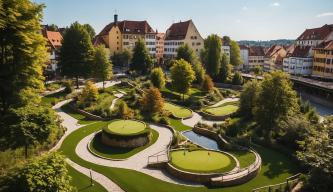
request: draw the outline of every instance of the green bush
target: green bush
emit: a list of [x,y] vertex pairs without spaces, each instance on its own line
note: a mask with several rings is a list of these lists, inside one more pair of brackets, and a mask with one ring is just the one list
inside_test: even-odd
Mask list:
[[167,117],[162,117],[159,119],[159,123],[165,125],[170,125],[170,123]]
[[68,94],[73,92],[73,82],[70,80],[68,80],[63,83],[63,84],[65,88],[65,90],[64,91]]

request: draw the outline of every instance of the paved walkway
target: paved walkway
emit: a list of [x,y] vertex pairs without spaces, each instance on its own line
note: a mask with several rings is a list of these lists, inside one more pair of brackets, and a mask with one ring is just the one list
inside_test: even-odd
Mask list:
[[140,152],[132,156],[127,159],[121,161],[117,160],[110,160],[101,158],[94,155],[88,150],[87,146],[93,138],[95,134],[94,133],[87,136],[78,143],[75,150],[77,155],[81,158],[92,163],[105,166],[130,169],[144,173],[161,180],[168,182],[177,184],[190,185],[196,185],[193,183],[179,180],[167,174],[164,170],[156,169],[152,169],[147,167],[148,161],[148,157],[162,151],[166,150],[168,145],[172,138],[172,132],[168,128],[151,124],[150,127],[155,130],[159,133],[159,138],[154,144]]
[[[102,174],[99,173],[92,170],[91,169],[91,173],[93,180],[102,185],[107,191],[112,192],[125,192],[119,186],[114,184],[111,180]],[[87,176],[90,177],[90,169],[83,167],[79,165],[67,158],[66,161],[67,163],[73,167],[73,168]]]
[[[223,123],[223,121],[211,121],[203,119],[203,117],[197,113],[195,112],[193,112],[193,116],[191,118],[183,120],[182,121],[183,124],[191,127],[195,127],[193,126],[200,122],[203,123],[210,125]],[[238,98],[227,98],[225,99],[220,101],[211,106],[212,107],[216,107],[225,103],[230,102],[237,101],[240,99]]]
[[112,102],[110,108],[112,110],[114,108],[117,101],[124,96],[124,93],[117,93],[113,95],[116,97],[116,98],[112,100]]

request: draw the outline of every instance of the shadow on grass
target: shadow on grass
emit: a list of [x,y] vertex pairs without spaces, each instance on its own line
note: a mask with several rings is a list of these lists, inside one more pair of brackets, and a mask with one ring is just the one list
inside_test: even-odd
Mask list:
[[263,166],[267,166],[268,169],[262,170],[260,171],[264,171],[262,174],[271,179],[273,179],[277,177],[282,173],[286,173],[290,172],[297,173],[298,168],[295,162],[286,156],[279,152],[267,149],[262,146],[256,145],[254,145],[254,149],[259,153],[262,159],[262,164]]
[[123,154],[128,153],[134,150],[136,148],[121,148],[111,147],[106,145],[102,143],[102,135],[103,134],[100,133],[96,134],[94,139],[93,139],[91,143],[91,147],[92,147],[94,151],[98,151],[98,153],[106,154],[111,155]]

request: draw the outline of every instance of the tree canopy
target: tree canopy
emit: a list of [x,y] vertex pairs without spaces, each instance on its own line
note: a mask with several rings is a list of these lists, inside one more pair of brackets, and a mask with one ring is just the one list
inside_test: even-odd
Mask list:
[[231,73],[231,68],[229,62],[229,60],[226,54],[223,54],[222,57],[221,62],[221,66],[220,70],[219,77],[218,79],[222,82],[226,82]]
[[0,46],[0,113],[4,114],[11,106],[21,106],[26,104],[29,100],[33,100],[32,97],[38,97],[37,93],[44,88],[43,83],[43,70],[47,56],[46,41],[40,32],[41,28],[40,21],[42,20],[43,10],[44,6],[32,2],[28,0],[8,0],[0,2],[0,25],[0,37],[1,41]]
[[194,52],[188,45],[189,44],[184,44],[178,48],[177,51],[177,60],[183,59],[189,63],[193,65],[196,59],[196,56]]
[[145,91],[140,101],[143,111],[153,114],[153,113],[157,113],[162,111],[164,104],[164,100],[158,88],[151,87]]
[[62,74],[63,75],[76,78],[76,85],[78,89],[78,81],[79,77],[86,77],[91,75],[91,68],[93,60],[94,53],[94,49],[88,33],[80,23],[75,22],[67,29],[65,35],[64,33],[63,39],[62,46],[60,50],[59,66]]
[[144,39],[139,38],[133,50],[132,63],[131,61],[130,69],[135,71],[141,74],[146,74],[151,71],[150,70],[152,66],[152,60],[147,49],[144,41],[142,40]]
[[159,89],[163,88],[165,85],[165,76],[163,72],[162,68],[158,67],[159,68],[154,68],[151,72],[150,79],[154,87],[158,88]]
[[89,24],[84,24],[83,27],[88,33],[90,37],[91,40],[93,40],[96,34],[94,28]]
[[183,95],[188,92],[191,86],[191,85],[195,78],[195,74],[190,64],[186,61],[182,59],[176,61],[171,68],[171,75],[172,85],[174,89],[178,92],[183,94]]
[[103,88],[104,90],[104,85],[106,80],[108,80],[112,78],[112,64],[109,59],[108,56],[107,52],[105,50],[104,46],[101,45],[95,48],[94,60],[94,64],[93,71],[95,77],[101,79],[103,83]]
[[245,118],[249,119],[253,117],[254,117],[254,110],[257,105],[257,102],[259,94],[261,90],[259,89],[261,88],[259,82],[255,80],[251,81],[250,81],[245,84],[242,92],[241,93],[240,98],[239,111],[241,115]]
[[230,42],[230,63],[234,66],[238,66],[240,65],[242,61],[240,55],[240,48],[237,42],[232,40]]
[[221,60],[221,47],[222,45],[220,37],[217,35],[213,34],[208,36],[206,40],[205,38],[204,45],[203,60],[206,70],[206,71],[211,77],[216,78],[219,72]]
[[202,85],[202,89],[207,92],[211,92],[214,88],[214,84],[210,76],[209,75],[205,75],[205,77]]

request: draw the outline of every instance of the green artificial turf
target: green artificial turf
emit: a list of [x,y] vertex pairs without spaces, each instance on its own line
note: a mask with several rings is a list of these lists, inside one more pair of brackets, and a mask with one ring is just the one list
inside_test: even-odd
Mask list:
[[204,150],[197,150],[193,151],[183,150],[178,150],[170,152],[171,158],[171,164],[177,168],[186,171],[198,173],[221,173],[231,171],[237,165],[234,159],[228,155],[219,152]]
[[255,162],[256,158],[255,154],[249,151],[230,151],[229,153],[235,156],[238,160],[240,164],[240,168],[244,168],[249,166]]
[[68,106],[70,105],[68,104],[61,106],[61,110],[63,111],[74,118],[77,119],[79,124],[88,124],[96,122],[96,121],[91,120],[85,116],[77,113],[72,109]]
[[192,115],[192,111],[184,107],[179,106],[171,103],[166,102],[164,105],[164,109],[172,113],[175,117],[182,118],[187,118],[191,116]]
[[143,122],[138,121],[134,120],[113,120],[109,125],[102,129],[106,132],[111,134],[124,135],[131,135],[139,133],[144,131],[147,127],[145,123]]
[[[74,169],[74,168],[69,165],[67,165],[68,174],[72,177],[71,178],[70,184],[74,187],[72,191],[74,192],[78,191],[87,192],[94,191],[103,192],[107,192],[107,190],[101,185],[95,181],[93,179],[93,184],[91,187],[91,182],[90,177],[87,176]],[[93,178],[95,177],[92,174]]]
[[191,130],[192,128],[192,127],[185,125],[180,121],[182,120],[171,118],[169,118],[170,126],[174,128],[176,130],[182,132],[180,131],[184,131]]
[[104,175],[119,185],[124,191],[139,192],[171,192],[169,191],[178,192],[223,192],[246,192],[250,191],[254,188],[277,183],[284,182],[286,178],[298,172],[298,170],[295,163],[291,162],[289,158],[282,154],[273,150],[260,146],[253,146],[254,149],[261,155],[263,162],[259,175],[250,181],[244,184],[236,186],[220,188],[194,187],[179,185],[163,181],[143,173],[132,170],[97,165],[86,161],[77,156],[75,152],[76,145],[86,136],[99,130],[109,122],[98,122],[79,129],[70,134],[64,141],[60,149],[59,149],[64,155],[80,165],[94,170]]
[[238,110],[238,106],[234,105],[224,105],[226,106],[213,107],[204,109],[204,112],[206,112],[213,115],[219,116],[228,115],[237,111]]
[[97,154],[98,155],[106,158],[115,159],[125,159],[130,157],[145,149],[153,144],[157,141],[159,135],[158,132],[152,129],[151,132],[152,134],[149,143],[143,146],[135,148],[120,148],[108,146],[102,143],[101,140],[101,134],[97,134],[90,144],[90,150]]

